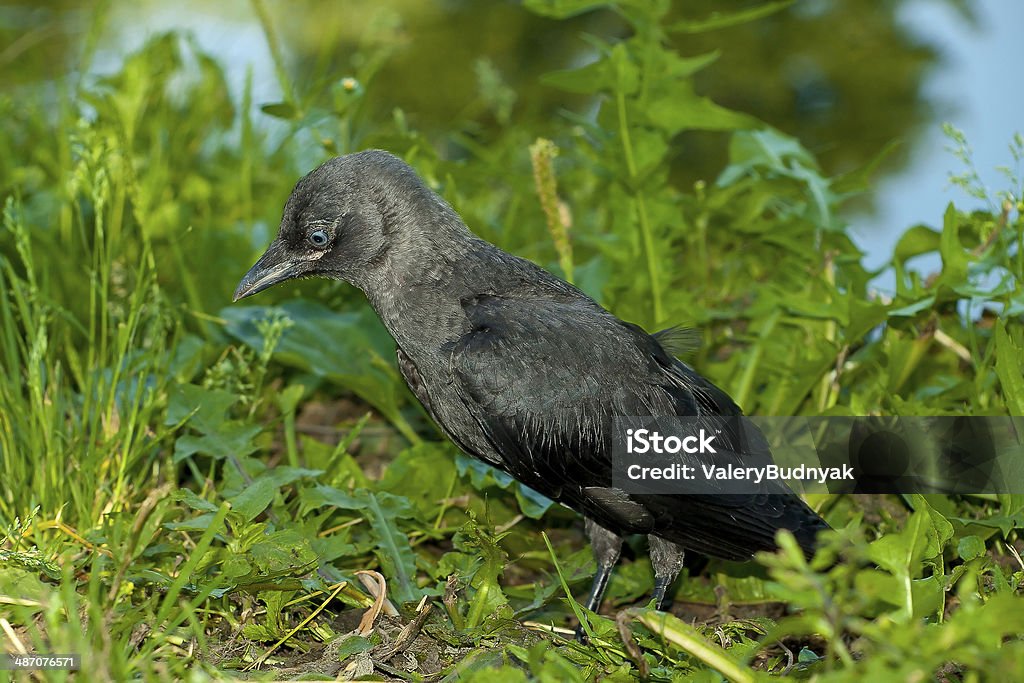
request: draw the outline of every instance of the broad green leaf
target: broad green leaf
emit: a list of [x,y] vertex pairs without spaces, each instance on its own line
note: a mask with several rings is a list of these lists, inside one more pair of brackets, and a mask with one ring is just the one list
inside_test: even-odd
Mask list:
[[972,535],[961,538],[957,546],[957,556],[965,562],[976,558],[984,554],[985,550],[985,544],[978,536]]
[[27,609],[33,612],[44,609],[54,592],[55,588],[43,582],[40,578],[38,573],[15,566],[0,566],[0,604],[4,604],[5,614],[12,600],[1,599],[6,597],[11,599],[23,609]]
[[309,544],[309,540],[293,530],[288,529],[268,534],[246,552],[254,572],[250,575],[236,579],[237,585],[278,579],[287,576],[302,575],[315,569],[318,559]]
[[412,602],[420,598],[421,592],[413,582],[416,570],[415,565],[415,557],[406,534],[397,528],[397,518],[411,518],[414,513],[408,499],[403,496],[397,496],[384,492],[375,493],[366,491],[367,504],[364,513],[368,516],[379,543],[377,555],[384,573],[390,579],[393,593],[400,602]]
[[888,315],[894,317],[911,317],[915,316],[922,311],[927,310],[935,305],[936,297],[933,295],[921,299],[913,303],[889,310]]
[[472,485],[479,490],[491,485],[504,489],[512,489],[520,503],[523,514],[533,518],[540,518],[554,503],[549,499],[518,482],[509,475],[477,459],[460,452],[456,456],[455,462],[460,475],[469,474]]
[[758,127],[762,124],[751,116],[724,108],[707,98],[696,95],[691,84],[686,81],[677,85],[674,92],[665,95],[650,102],[646,109],[646,115],[649,121],[670,136],[686,130],[724,131]]
[[344,661],[353,655],[368,651],[374,647],[374,643],[368,639],[358,635],[351,635],[343,639],[337,649],[337,655],[340,661]]
[[232,504],[232,513],[239,514],[245,521],[249,522],[268,507],[281,487],[303,478],[313,478],[319,475],[323,471],[285,466],[279,466],[267,470],[259,475],[237,495],[229,499]]
[[794,160],[805,166],[817,166],[813,157],[796,139],[770,128],[760,130],[742,131],[731,136],[729,148],[730,166],[748,167],[763,166],[783,171],[787,166],[787,160]]
[[920,570],[921,564],[929,547],[934,545],[930,540],[930,534],[933,530],[928,514],[923,511],[916,511],[907,520],[901,532],[884,536],[870,544],[870,558],[883,569],[895,575],[906,575],[911,576]]
[[939,250],[942,234],[922,224],[918,224],[905,231],[894,248],[894,258],[902,263],[915,256],[925,253]]
[[167,413],[165,425],[175,425],[187,419],[187,423],[196,430],[207,434],[220,428],[225,421],[227,411],[239,400],[238,396],[224,390],[208,388],[193,384],[178,383],[172,385],[169,391]]
[[[457,476],[453,450],[438,442],[426,442],[403,450],[388,466],[378,485],[381,490],[408,492],[409,498],[424,519],[436,515],[442,499],[449,495]],[[410,487],[408,482],[416,482],[415,487]]]
[[924,550],[923,557],[927,559],[941,555],[946,545],[953,536],[953,527],[946,517],[929,503],[927,497],[921,494],[910,494],[906,497],[914,511],[923,510],[928,514],[931,526],[928,530],[928,544]]

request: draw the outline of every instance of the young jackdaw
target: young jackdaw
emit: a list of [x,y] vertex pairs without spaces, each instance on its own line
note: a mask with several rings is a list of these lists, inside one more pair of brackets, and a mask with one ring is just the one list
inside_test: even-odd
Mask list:
[[463,450],[583,515],[599,568],[585,607],[597,611],[626,534],[647,534],[656,581],[653,596],[659,609],[682,565],[684,548],[733,561],[749,559],[756,551],[773,549],[776,530],[790,529],[807,554],[813,551],[816,533],[828,526],[800,498],[782,488],[777,495],[738,496],[629,494],[612,486],[611,433],[613,416],[737,416],[742,413],[728,395],[667,352],[657,337],[617,318],[579,290],[531,262],[508,253],[473,235],[450,205],[429,189],[408,165],[389,153],[374,150],[333,158],[299,180],[286,204],[278,235],[240,283],[234,295],[235,301],[292,278],[319,276],[343,280],[361,289],[397,343],[398,365],[411,390],[448,437]]

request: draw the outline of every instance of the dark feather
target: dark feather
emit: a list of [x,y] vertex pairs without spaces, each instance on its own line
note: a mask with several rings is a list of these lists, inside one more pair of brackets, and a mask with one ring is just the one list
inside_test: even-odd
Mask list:
[[691,355],[699,349],[701,344],[699,333],[695,328],[678,325],[655,332],[651,335],[667,352],[676,357],[682,357]]

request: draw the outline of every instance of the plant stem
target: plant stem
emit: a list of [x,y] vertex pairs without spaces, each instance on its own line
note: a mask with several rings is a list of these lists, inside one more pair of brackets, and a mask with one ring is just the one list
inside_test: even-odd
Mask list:
[[251,0],[252,6],[258,18],[268,44],[275,70],[275,74],[281,88],[284,101],[298,109],[288,76],[283,57],[273,24],[262,0]]
[[[749,360],[744,370],[734,395],[738,405],[744,406],[752,385],[754,374],[762,356],[764,347],[763,343],[758,343],[754,348]],[[769,338],[781,315],[780,309],[775,309],[766,320],[758,336],[761,340]]]
[[650,280],[654,322],[659,323],[664,320],[664,316],[659,271],[654,251],[654,241],[647,210],[644,192],[638,188],[634,189],[638,173],[633,153],[627,118],[624,92],[618,91],[616,97],[620,135],[627,168],[630,178],[630,189],[633,190],[639,224],[644,247],[648,275]]

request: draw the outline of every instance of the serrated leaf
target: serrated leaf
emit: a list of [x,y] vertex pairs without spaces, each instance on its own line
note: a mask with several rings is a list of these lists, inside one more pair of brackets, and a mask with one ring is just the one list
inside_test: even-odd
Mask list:
[[369,521],[376,546],[377,556],[393,597],[402,602],[410,602],[420,598],[423,592],[412,581],[416,572],[415,557],[407,535],[398,528],[397,519],[415,518],[415,511],[408,498],[384,492],[375,492],[365,489],[358,489],[351,494],[340,491],[332,487],[322,485],[303,491],[300,495],[304,508],[332,505],[343,509],[356,510]]
[[575,69],[556,71],[545,74],[540,79],[542,83],[571,93],[589,94],[604,92],[631,95],[638,91],[640,83],[640,69],[631,59],[625,45],[620,43],[613,47],[608,54],[589,64]]
[[957,546],[957,553],[959,558],[965,562],[979,557],[985,553],[985,544],[978,536],[972,535],[961,538]]
[[232,456],[239,457],[250,454],[256,450],[256,446],[253,440],[263,430],[260,425],[247,424],[240,422],[231,422],[223,424],[217,431],[201,436],[187,435],[179,437],[175,443],[174,462],[178,462],[197,453],[220,459]]
[[959,233],[960,222],[959,213],[951,202],[945,210],[939,248],[943,266],[941,279],[952,287],[963,283],[967,276],[968,271],[969,257],[960,240]]
[[216,512],[219,506],[201,497],[189,489],[177,489],[172,494],[172,500],[183,502],[194,510],[206,512]]
[[649,121],[670,136],[686,130],[724,131],[759,127],[761,124],[754,117],[727,109],[704,97],[698,96],[689,82],[678,83],[672,92],[650,102],[645,111]]
[[439,568],[443,575],[454,572],[463,580],[468,582],[473,589],[466,618],[466,627],[474,628],[482,624],[487,616],[493,614],[500,608],[507,605],[508,601],[501,588],[499,582],[507,561],[507,556],[497,543],[497,539],[489,534],[484,532],[474,520],[469,520],[452,539],[456,552],[447,554],[442,557]]

